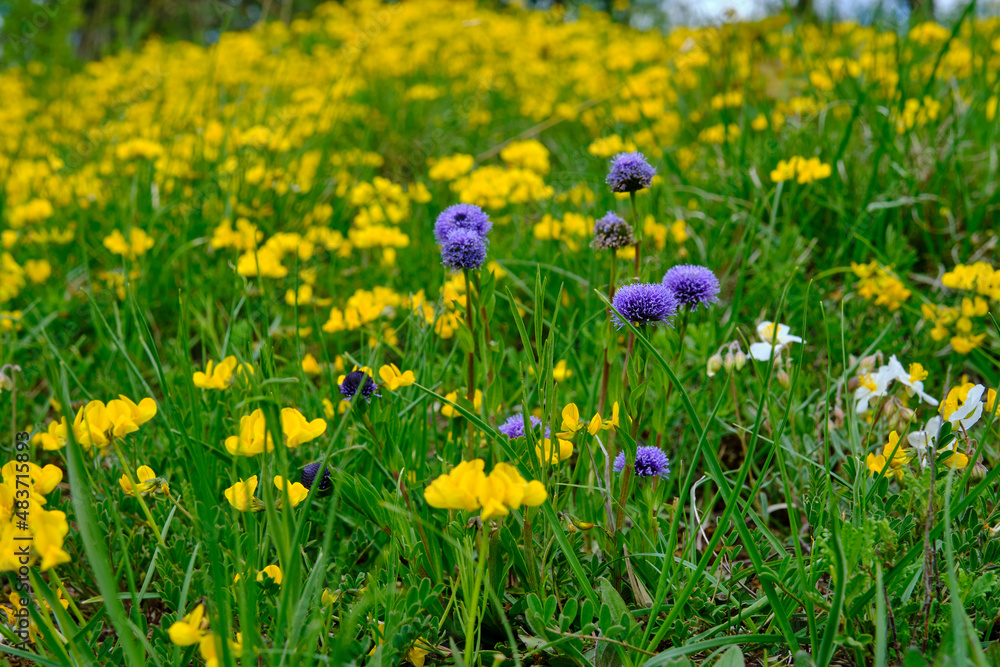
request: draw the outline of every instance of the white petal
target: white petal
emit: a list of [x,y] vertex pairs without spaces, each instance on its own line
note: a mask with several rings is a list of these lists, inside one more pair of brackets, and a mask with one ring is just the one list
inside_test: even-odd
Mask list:
[[769,361],[771,358],[773,348],[775,355],[780,348],[780,346],[773,346],[769,343],[760,342],[751,344],[749,349],[750,355],[753,358],[760,361]]

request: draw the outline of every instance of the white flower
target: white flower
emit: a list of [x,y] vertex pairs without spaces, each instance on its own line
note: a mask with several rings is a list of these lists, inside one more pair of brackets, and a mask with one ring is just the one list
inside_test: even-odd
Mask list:
[[750,344],[750,356],[759,361],[769,361],[773,356],[777,356],[784,347],[790,343],[797,342],[803,342],[802,338],[790,334],[790,326],[783,324],[778,324],[768,321],[763,321],[757,327],[757,333],[762,342]]
[[876,373],[869,373],[860,377],[860,384],[855,391],[856,411],[859,415],[868,410],[870,400],[887,395],[889,386],[893,380],[897,379],[891,367],[882,365]]
[[921,365],[917,364],[911,364],[910,370],[906,370],[896,356],[892,355],[889,360],[888,367],[891,371],[895,380],[906,386],[923,401],[934,406],[938,405],[938,400],[929,395],[923,391],[923,383],[922,378],[927,376]]
[[948,417],[949,422],[955,424],[956,422],[961,423],[962,427],[967,430],[979,421],[982,415],[984,405],[982,399],[985,388],[982,384],[978,384],[968,391],[969,392],[961,407],[953,411]]
[[913,432],[907,435],[908,445],[917,452],[921,468],[926,467],[927,463],[928,451],[936,440],[939,434],[943,421],[940,416],[935,416],[928,421],[922,431]]

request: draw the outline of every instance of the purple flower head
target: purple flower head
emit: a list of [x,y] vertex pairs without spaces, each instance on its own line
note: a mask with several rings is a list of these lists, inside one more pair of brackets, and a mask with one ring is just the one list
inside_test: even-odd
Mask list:
[[[324,468],[322,476],[317,485],[316,481],[319,471],[319,462],[314,462],[305,466],[302,470],[300,476],[300,481],[302,485],[309,489],[311,494],[320,495],[318,496],[328,495],[332,489],[332,483],[330,477],[330,472],[328,468]],[[316,489],[312,488],[316,483]]]
[[488,240],[471,229],[457,229],[451,233],[441,246],[442,265],[455,270],[468,269],[477,269],[484,263],[487,253]]
[[656,169],[649,164],[643,154],[638,152],[618,153],[613,159],[610,170],[606,178],[606,182],[611,188],[613,192],[633,192],[650,187],[653,177],[656,173]]
[[708,268],[697,265],[677,265],[668,270],[662,279],[662,284],[673,293],[680,306],[684,306],[692,310],[703,304],[707,305],[717,302],[720,289],[719,281],[715,274]]
[[493,227],[488,215],[479,207],[471,204],[460,203],[449,207],[442,211],[435,222],[434,233],[437,243],[442,246],[454,231],[461,229],[474,231],[479,237],[485,237]]
[[[654,446],[638,446],[634,467],[634,473],[640,477],[649,477],[658,476],[666,479],[670,473],[668,456],[659,448]],[[620,472],[626,467],[625,451],[620,451],[616,457],[613,466],[613,471]]]
[[589,246],[596,250],[603,250],[608,249],[615,250],[632,245],[634,241],[632,227],[624,219],[609,211],[604,217],[597,220],[594,226],[594,238]]
[[360,370],[355,370],[346,375],[339,387],[341,393],[344,397],[344,401],[350,401],[360,389],[362,395],[366,402],[370,402],[372,396],[381,397],[377,390],[377,385],[368,374]]
[[[508,418],[503,424],[498,427],[498,430],[512,440],[524,436],[525,434],[523,414],[517,413]],[[529,418],[533,428],[537,428],[541,423],[540,419],[530,414]],[[550,437],[550,428],[546,427],[546,432],[545,437]]]
[[658,324],[664,322],[675,314],[677,309],[677,301],[673,294],[660,283],[632,283],[620,287],[615,294],[612,303],[617,312],[612,312],[611,316],[616,328],[620,329],[625,325],[618,313],[628,321],[638,326],[649,324]]

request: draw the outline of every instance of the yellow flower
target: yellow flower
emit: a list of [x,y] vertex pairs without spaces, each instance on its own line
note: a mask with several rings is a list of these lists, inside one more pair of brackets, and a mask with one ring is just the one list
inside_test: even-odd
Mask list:
[[259,582],[264,582],[264,576],[267,575],[273,580],[275,584],[280,585],[283,579],[283,574],[278,564],[272,564],[265,567],[262,571],[257,574],[256,580]]
[[264,507],[263,503],[254,496],[258,483],[258,477],[255,475],[245,481],[241,480],[226,489],[224,493],[227,500],[232,507],[242,512],[253,512],[262,511]]
[[483,520],[496,516],[504,516],[521,505],[536,506],[544,502],[548,495],[544,487],[539,481],[526,481],[513,466],[499,462],[488,476],[484,472],[484,460],[477,459],[460,463],[449,473],[439,476],[425,489],[424,496],[429,505],[436,508],[472,511],[481,508]]
[[103,245],[114,254],[123,256],[128,259],[134,259],[146,253],[154,244],[154,240],[141,229],[137,227],[132,227],[129,231],[129,237],[127,240],[119,230],[114,230],[110,236],[104,238]]
[[539,459],[540,463],[556,464],[572,456],[573,452],[573,445],[569,441],[557,438],[558,444],[557,450],[549,438],[545,438],[538,444],[536,444],[535,451]]
[[324,419],[320,418],[309,421],[295,408],[282,408],[281,413],[281,425],[287,447],[295,448],[304,443],[314,440],[326,431],[327,423]]
[[301,365],[303,372],[309,375],[319,375],[322,371],[321,366],[313,355],[308,352],[301,361]]
[[[429,647],[427,640],[421,637],[416,640],[413,645],[407,653],[406,659],[416,667],[424,667],[426,655],[431,651],[422,647]],[[368,655],[374,655],[378,647],[383,645],[384,629],[384,623],[378,623],[377,638],[377,644],[371,650]]]
[[[296,507],[308,496],[309,490],[299,482],[295,482],[288,486],[289,499],[291,507]],[[274,485],[281,491],[285,486],[285,480],[280,476],[275,476],[273,480]]]
[[[898,480],[902,480],[905,470],[905,466],[909,460],[909,452],[901,445],[898,433],[894,430],[890,433],[888,442],[884,445],[882,453],[877,455],[872,453],[868,454],[866,462],[868,468],[873,477],[885,470],[886,476],[893,475]],[[888,461],[888,469],[885,468]]]
[[106,407],[102,401],[93,400],[89,402],[77,412],[73,425],[74,435],[86,451],[95,446],[103,448],[111,442],[106,435],[107,431],[111,428],[111,423],[107,415]]
[[572,376],[573,372],[567,368],[567,362],[564,360],[560,360],[555,365],[553,369],[553,379],[557,382],[564,381]]
[[270,433],[266,432],[264,416],[262,410],[258,408],[249,415],[242,416],[240,420],[240,427],[238,435],[226,437],[225,446],[231,455],[253,456],[266,451],[273,452],[273,441]]
[[59,421],[54,420],[49,423],[46,431],[39,431],[33,439],[37,439],[43,449],[48,451],[57,450],[67,445],[67,425],[66,418],[62,417]]
[[476,459],[472,461],[464,461],[455,466],[451,471],[436,478],[424,491],[424,498],[434,508],[473,511],[480,507],[477,494],[480,483],[485,479],[484,467],[486,463],[481,459]]
[[138,467],[135,477],[138,482],[135,489],[129,480],[127,475],[123,474],[119,480],[120,485],[126,494],[134,496],[137,495],[136,489],[140,495],[146,495],[158,490],[165,494],[169,494],[169,487],[162,479],[158,478],[151,467],[145,465]]
[[601,430],[613,430],[619,428],[620,410],[617,400],[612,407],[612,418],[609,420],[603,420],[600,414],[595,414],[587,426],[588,431],[591,435],[595,435]]
[[199,604],[180,621],[174,622],[168,630],[169,637],[174,644],[180,646],[189,646],[199,643],[206,635],[207,619],[204,618],[204,606]]
[[245,374],[253,375],[253,367],[248,363],[239,363],[236,357],[231,355],[216,364],[210,359],[204,372],[198,371],[193,374],[193,382],[195,386],[204,389],[223,390],[228,388],[241,377],[245,378]]
[[561,437],[570,438],[583,428],[584,424],[580,419],[580,413],[578,407],[573,403],[569,403],[562,409],[562,424],[561,426],[562,432],[558,434]]
[[46,259],[40,260],[27,260],[24,266],[24,271],[29,280],[36,284],[42,284],[51,276],[52,270],[51,265]]
[[[443,404],[440,411],[443,416],[450,418],[459,416],[459,412],[449,404]],[[482,392],[477,389],[474,394],[473,406],[476,413],[480,410],[482,403]],[[445,399],[453,403],[457,403],[459,399],[459,394],[457,390],[446,394]],[[466,396],[463,392],[463,398]]]
[[383,365],[379,370],[379,375],[387,389],[391,391],[395,391],[401,388],[410,386],[416,382],[414,372],[409,370],[403,372],[394,364],[388,365]]

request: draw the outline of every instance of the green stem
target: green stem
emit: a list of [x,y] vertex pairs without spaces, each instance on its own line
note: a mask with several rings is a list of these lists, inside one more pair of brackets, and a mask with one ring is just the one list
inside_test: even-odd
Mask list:
[[[605,341],[604,348],[604,361],[603,365],[599,399],[597,407],[597,413],[603,415],[606,404],[610,371],[609,346],[610,336],[614,336],[613,325],[610,320],[610,309],[608,309],[609,316],[608,327],[608,331],[609,339]],[[612,251],[610,263],[610,276],[608,290],[608,298],[609,302],[613,300],[615,290],[617,257]]]
[[[469,269],[464,269],[466,296],[466,321],[472,341],[472,349],[469,350],[467,360],[468,371],[467,380],[467,400],[474,406],[475,389],[474,385],[475,363],[474,347],[476,338],[475,334],[472,301],[472,289]],[[468,426],[467,459],[471,460],[475,453],[473,423],[469,421]]]
[[480,591],[483,581],[487,556],[487,537],[484,525],[480,530],[480,543],[475,583],[471,594],[467,611],[466,630],[465,664],[471,667],[473,665],[472,658],[475,647],[475,635],[478,617],[478,604]]
[[635,241],[635,253],[634,266],[635,280],[639,282],[640,276],[641,260],[642,229],[637,210],[636,195],[633,191],[629,193],[633,218],[633,233]]

